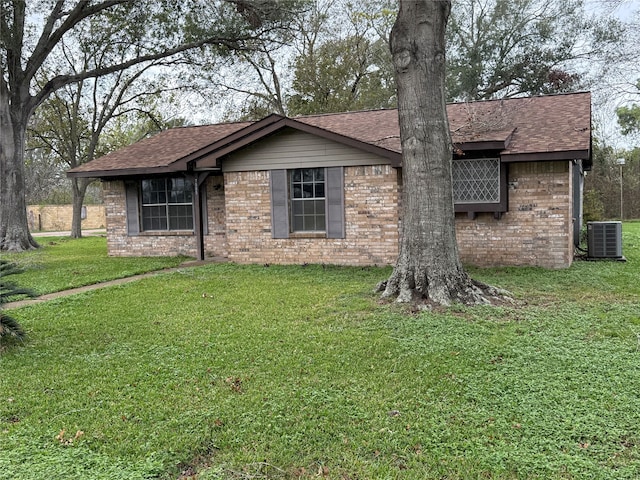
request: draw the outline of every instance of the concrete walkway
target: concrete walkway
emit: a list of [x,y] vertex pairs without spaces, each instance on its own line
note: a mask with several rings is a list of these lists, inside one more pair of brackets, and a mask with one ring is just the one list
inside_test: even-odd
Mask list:
[[128,277],[80,287],[43,295],[38,297],[21,300],[4,304],[4,309],[19,308],[44,302],[50,300],[77,294],[106,287],[124,284],[161,274],[174,272],[187,267],[202,265],[209,263],[218,263],[226,260],[215,258],[208,261],[188,261],[176,267],[158,270]]

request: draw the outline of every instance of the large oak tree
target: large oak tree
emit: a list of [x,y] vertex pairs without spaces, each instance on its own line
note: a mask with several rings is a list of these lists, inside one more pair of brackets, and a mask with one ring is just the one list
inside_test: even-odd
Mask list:
[[397,18],[391,33],[391,49],[397,86],[400,130],[403,158],[402,226],[399,255],[393,273],[384,286],[383,297],[394,297],[401,302],[425,301],[436,305],[448,305],[454,302],[470,304],[484,303],[501,294],[495,289],[474,281],[467,275],[460,262],[456,240],[452,177],[452,147],[445,103],[445,30],[451,7],[450,0],[429,0],[425,1],[401,1]]
[[[179,2],[168,0],[46,0],[27,2],[23,0],[0,0],[0,64],[3,73],[0,79],[0,250],[19,251],[34,248],[37,244],[29,233],[26,212],[24,154],[27,125],[35,110],[55,91],[88,78],[99,77],[159,59],[173,57],[197,48],[202,55],[209,48],[225,51],[243,47],[244,42],[260,36],[280,25],[283,5],[291,6],[295,3],[278,3],[261,0],[221,0],[213,2],[201,0],[186,0]],[[109,46],[116,42],[127,47],[124,57],[108,64],[95,63],[96,67],[76,72],[69,70],[57,71],[51,66],[62,64],[56,60],[68,54],[62,46],[65,38],[81,28],[86,34],[77,41]],[[42,83],[35,82],[43,71],[54,72]]]

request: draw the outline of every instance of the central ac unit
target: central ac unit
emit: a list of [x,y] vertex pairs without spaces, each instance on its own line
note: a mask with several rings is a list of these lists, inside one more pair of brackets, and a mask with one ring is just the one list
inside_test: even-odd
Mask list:
[[588,252],[588,257],[593,258],[622,258],[622,223],[619,221],[614,221],[610,222],[587,222]]

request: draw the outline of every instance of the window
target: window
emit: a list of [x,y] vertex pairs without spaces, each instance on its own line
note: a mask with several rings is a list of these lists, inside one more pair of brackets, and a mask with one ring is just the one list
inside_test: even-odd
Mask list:
[[314,237],[321,235],[327,238],[345,238],[344,211],[344,167],[323,167],[317,168],[284,170],[283,169],[270,170],[272,233],[273,238],[289,238],[294,234],[299,237],[307,234]]
[[297,169],[289,171],[290,184],[291,218],[292,232],[320,231],[325,231],[326,227],[325,216],[325,183],[324,168],[312,168],[310,169]]
[[142,223],[142,230],[193,230],[193,183],[185,178],[157,178],[141,180],[142,203],[141,207]]
[[454,200],[456,211],[488,211],[501,212],[506,211],[507,202],[506,187],[506,169],[499,158],[481,158],[471,159],[465,158],[463,159],[454,159],[452,173],[453,182]]

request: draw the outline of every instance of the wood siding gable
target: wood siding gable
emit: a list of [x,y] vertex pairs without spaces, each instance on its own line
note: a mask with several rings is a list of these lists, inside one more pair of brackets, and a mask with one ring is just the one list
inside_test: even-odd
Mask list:
[[287,128],[254,144],[226,156],[222,160],[222,172],[229,172],[283,169],[373,165],[389,164],[390,160],[374,154],[324,138],[308,133]]

